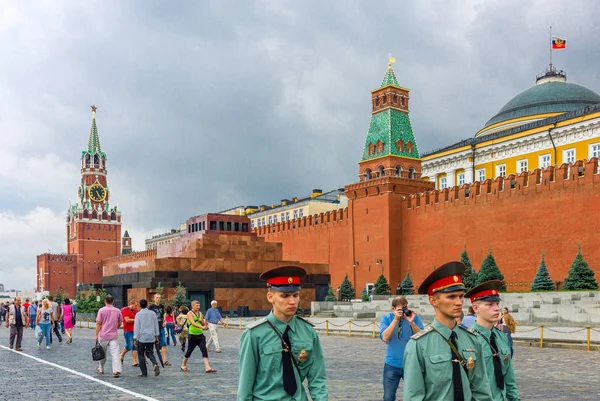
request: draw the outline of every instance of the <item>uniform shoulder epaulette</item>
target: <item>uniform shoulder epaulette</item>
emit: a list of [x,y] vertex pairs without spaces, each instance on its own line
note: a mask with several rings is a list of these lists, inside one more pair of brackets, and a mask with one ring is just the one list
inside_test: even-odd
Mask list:
[[466,328],[466,327],[462,325],[457,325],[466,332],[474,336],[476,336],[478,335],[475,331],[473,327],[469,328]]
[[253,322],[246,326],[246,329],[252,329],[262,324],[266,323],[266,318],[263,318]]
[[296,318],[313,327],[314,327],[314,324],[310,322],[302,317],[298,316],[296,316]]
[[433,328],[430,326],[426,326],[426,327],[418,332],[411,336],[411,339],[415,340],[418,339],[428,333],[433,331]]

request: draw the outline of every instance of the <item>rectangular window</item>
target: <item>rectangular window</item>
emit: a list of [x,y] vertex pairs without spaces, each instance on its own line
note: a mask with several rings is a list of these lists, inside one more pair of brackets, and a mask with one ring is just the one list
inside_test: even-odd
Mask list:
[[227,222],[226,228],[227,226],[227,231],[232,231],[232,224],[231,222]]
[[242,223],[242,232],[248,232],[248,224],[246,223]]
[[210,221],[210,230],[212,231],[216,231],[217,229],[217,223],[214,221]]
[[302,218],[303,216],[303,209],[302,207],[299,211],[299,217]]
[[465,174],[463,173],[459,173],[458,176],[458,185],[463,185],[465,182]]
[[293,214],[293,218],[296,219],[298,218],[298,210],[294,210]]
[[239,232],[240,228],[239,224],[240,224],[239,222],[235,222],[234,225],[234,230],[235,232]]
[[289,211],[287,212],[286,213],[286,221],[289,221],[290,219],[290,215]]
[[477,180],[480,181],[485,181],[486,177],[486,170],[484,169],[481,169],[477,170]]
[[590,145],[590,158],[595,157],[600,158],[600,144],[594,144]]
[[277,215],[274,215],[273,218],[274,223],[277,223]]
[[504,164],[500,165],[498,165],[497,168],[496,175],[499,177],[505,177],[506,175],[506,165]]
[[265,217],[263,217],[262,220],[262,225],[265,225]]
[[542,168],[546,168],[550,166],[550,155],[548,154],[544,155],[541,155],[539,159],[539,167]]
[[281,220],[282,222],[285,221],[285,214],[283,213],[281,213]]
[[528,160],[526,159],[522,160],[517,161],[517,172],[519,173],[528,171]]
[[568,149],[563,152],[563,161],[566,163],[573,163],[575,160],[576,155],[575,154],[575,149]]
[[261,227],[261,219],[257,219],[258,228],[259,227]]
[[444,189],[447,188],[447,179],[446,177],[442,177],[441,179],[440,177],[440,189]]
[[271,225],[272,223],[272,216],[269,216],[268,220],[268,224]]
[[225,231],[225,226],[224,222],[219,222],[219,231]]

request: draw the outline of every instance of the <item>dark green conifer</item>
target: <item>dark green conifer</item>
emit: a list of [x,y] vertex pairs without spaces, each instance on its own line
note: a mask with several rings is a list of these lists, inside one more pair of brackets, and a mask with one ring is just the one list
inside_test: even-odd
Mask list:
[[491,250],[483,262],[479,272],[477,275],[476,285],[492,280],[499,280],[504,282],[504,284],[501,290],[506,290],[506,283],[504,281],[504,277],[497,265]]
[[569,271],[568,276],[565,280],[563,288],[565,290],[598,290],[598,284],[594,276],[594,271],[590,268],[588,264],[584,259],[581,251],[581,247],[580,245],[578,253]]
[[550,291],[555,290],[555,283],[551,279],[546,266],[544,257],[544,253],[542,253],[542,258],[536,274],[531,286],[531,291]]

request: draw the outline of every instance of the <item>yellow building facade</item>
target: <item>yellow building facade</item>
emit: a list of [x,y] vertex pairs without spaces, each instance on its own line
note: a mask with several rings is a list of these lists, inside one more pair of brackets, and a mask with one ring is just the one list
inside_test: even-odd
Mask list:
[[533,170],[600,156],[600,95],[584,87],[566,82],[566,73],[551,68],[537,78],[536,85],[511,99],[474,137],[432,152],[422,154],[423,178],[436,183],[437,190],[460,185]]

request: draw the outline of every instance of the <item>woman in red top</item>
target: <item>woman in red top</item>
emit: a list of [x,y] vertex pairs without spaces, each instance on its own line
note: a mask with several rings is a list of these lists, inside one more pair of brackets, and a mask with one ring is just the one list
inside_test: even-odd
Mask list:
[[174,314],[172,306],[168,305],[165,309],[165,312],[163,320],[163,325],[166,329],[166,339],[167,345],[170,345],[170,340],[172,337],[173,346],[176,346],[176,337],[174,331]]

